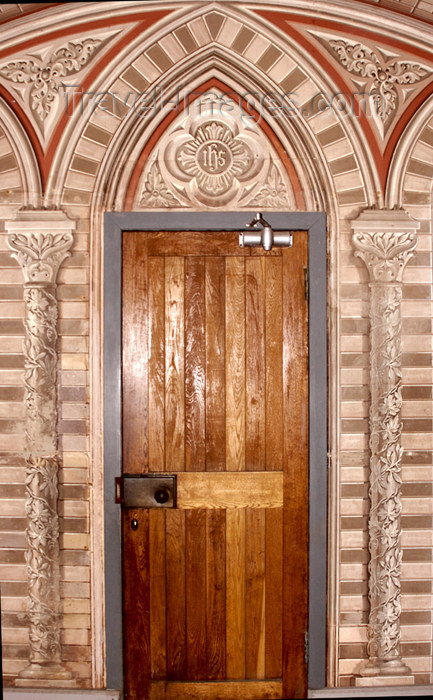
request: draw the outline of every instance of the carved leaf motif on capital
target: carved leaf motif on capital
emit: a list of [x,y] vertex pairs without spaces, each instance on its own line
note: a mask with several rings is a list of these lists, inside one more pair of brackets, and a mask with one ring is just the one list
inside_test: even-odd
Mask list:
[[417,244],[416,234],[412,232],[386,232],[356,232],[353,236],[353,244],[356,249],[355,256],[360,257],[366,265],[369,272],[371,281],[378,282],[401,282],[403,270],[410,259]]
[[13,251],[12,255],[19,263],[23,270],[26,283],[45,284],[55,284],[58,270],[64,259],[70,255],[69,250],[73,242],[73,233],[65,232],[54,234],[37,232],[29,234],[19,233],[10,233],[8,240],[8,244]]

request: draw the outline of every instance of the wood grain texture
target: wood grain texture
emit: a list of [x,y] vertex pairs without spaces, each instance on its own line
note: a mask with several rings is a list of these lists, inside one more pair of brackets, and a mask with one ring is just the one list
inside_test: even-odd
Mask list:
[[190,699],[225,700],[270,700],[284,697],[282,694],[282,683],[277,680],[269,680],[271,681],[239,682],[224,682],[186,683],[167,682],[169,683],[158,682],[152,683],[150,696],[151,700],[186,700]]
[[206,511],[201,509],[185,511],[186,527],[186,604],[187,626],[186,650],[187,660],[187,679],[192,680],[207,680],[207,668],[206,619],[207,615],[206,592]]
[[165,442],[164,438],[165,430],[165,271],[164,258],[149,258],[148,265],[149,325],[149,359],[148,363],[149,381],[149,406],[148,423],[149,457],[149,469],[153,472],[165,471]]
[[149,553],[150,567],[149,578],[150,600],[150,675],[153,680],[166,679],[166,574],[165,510],[149,510]]
[[281,469],[283,462],[283,416],[286,421],[289,417],[283,413],[283,340],[282,336],[283,322],[283,311],[282,280],[282,259],[265,259],[266,277],[266,374],[266,469]]
[[283,472],[262,472],[192,473],[184,472],[177,475],[177,505],[178,509],[201,508],[214,509],[212,508],[280,508],[283,504]]
[[265,605],[266,610],[265,631],[265,678],[277,678],[282,677],[282,651],[283,647],[282,624],[283,578],[283,508],[266,510],[266,532]]
[[206,435],[206,470],[213,471],[225,471],[226,451],[225,400],[225,267],[224,258],[208,257],[206,261],[205,296],[206,312],[205,317],[206,365],[206,402],[205,413]]
[[226,408],[226,471],[243,471],[245,467],[245,266],[242,258],[232,257],[225,260],[226,268]]
[[[304,656],[304,645],[308,622],[308,510],[305,505],[308,501],[308,328],[307,303],[305,297],[304,269],[307,265],[307,233],[298,231],[294,237],[293,249],[283,251],[283,302],[285,311],[283,331],[284,345],[283,371],[284,391],[283,414],[291,419],[285,422],[284,441],[284,457],[285,469],[284,492],[285,511],[284,528],[284,575],[283,586],[285,593],[283,604],[283,688],[286,697],[300,698],[307,697],[307,667]],[[290,586],[290,595],[286,592]]]
[[[125,696],[133,699],[147,696],[150,686],[149,610],[150,606],[148,581],[149,563],[148,534],[148,512],[140,509],[124,509],[122,515],[123,547],[124,564],[123,571],[123,594],[124,638],[124,652],[128,661],[125,670]],[[138,522],[138,528],[133,530],[130,523],[135,518]],[[136,590],[140,590],[140,597],[136,595]]]
[[179,471],[185,468],[184,452],[185,444],[184,406],[185,400],[184,371],[184,258],[168,257],[165,261],[165,428],[165,447],[166,463],[165,467],[167,471]]
[[245,599],[246,590],[245,569],[245,511],[240,509],[226,511],[226,633],[227,655],[226,666],[228,679],[245,679],[245,665],[246,633],[245,622],[246,618]]
[[265,342],[265,260],[262,256],[245,260],[246,272],[246,322],[245,326],[246,344],[246,469],[256,471],[265,468],[265,450],[266,440],[265,429],[266,407],[266,380],[265,359],[266,355]]
[[205,261],[203,257],[190,257],[185,259],[185,469],[189,471],[204,471],[206,462],[205,449],[205,371],[206,365],[205,348]]
[[148,454],[147,427],[148,405],[147,324],[147,240],[136,233],[125,233],[122,240],[122,340],[123,344],[122,363],[123,368],[122,385],[122,403],[123,419],[128,425],[128,430],[123,432],[123,471],[130,473],[141,473],[148,470]]
[[166,515],[166,585],[167,607],[167,679],[176,680],[185,680],[187,676],[186,639],[186,603],[185,562],[186,553],[185,548],[185,512],[176,510],[167,510]]
[[226,515],[223,509],[207,511],[206,562],[207,611],[206,627],[207,649],[207,679],[212,680],[221,680],[226,678]]
[[265,607],[266,595],[265,584],[266,578],[265,574],[266,556],[265,549],[266,545],[265,522],[266,511],[255,509],[247,509],[245,513],[246,527],[246,607],[247,611],[246,620],[246,678],[251,679],[263,679],[265,675]]

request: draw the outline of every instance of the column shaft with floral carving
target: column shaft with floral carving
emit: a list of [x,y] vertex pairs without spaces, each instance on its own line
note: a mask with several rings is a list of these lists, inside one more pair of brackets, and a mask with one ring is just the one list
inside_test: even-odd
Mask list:
[[401,210],[381,211],[367,210],[353,223],[355,255],[361,258],[367,266],[370,278],[370,318],[371,322],[370,379],[371,398],[370,417],[370,456],[369,571],[369,637],[368,650],[369,660],[360,671],[361,676],[410,676],[411,671],[402,661],[400,656],[401,526],[401,434],[402,430],[401,411],[402,400],[401,391],[402,374],[401,367],[401,308],[403,271],[416,245],[415,231],[419,225]]
[[72,231],[75,225],[60,211],[23,211],[18,214],[16,220],[7,224],[9,235],[8,243],[24,272],[25,284],[25,339],[24,344],[25,366],[24,382],[25,389],[27,455],[26,484],[27,543],[26,556],[28,579],[28,612],[30,653],[29,664],[19,675],[16,685],[70,685],[74,683],[71,674],[61,663],[60,629],[61,621],[60,596],[58,490],[57,486],[59,463],[57,424],[57,325],[58,309],[55,283],[59,266],[68,255],[73,241]]

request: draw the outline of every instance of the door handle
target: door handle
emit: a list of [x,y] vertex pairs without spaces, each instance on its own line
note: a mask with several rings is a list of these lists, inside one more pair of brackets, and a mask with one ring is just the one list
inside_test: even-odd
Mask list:
[[176,508],[176,490],[177,482],[176,475],[158,474],[151,474],[137,475],[125,474],[121,477],[116,477],[115,482],[116,503],[131,508]]

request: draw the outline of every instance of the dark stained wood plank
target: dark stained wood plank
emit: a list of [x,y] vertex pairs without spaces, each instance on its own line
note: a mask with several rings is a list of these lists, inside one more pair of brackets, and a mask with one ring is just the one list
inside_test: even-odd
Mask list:
[[184,437],[185,433],[184,418],[184,262],[183,258],[170,257],[165,259],[165,429],[165,439],[166,471],[184,471]]
[[205,469],[205,370],[206,362],[205,331],[205,259],[201,257],[186,257],[185,262],[185,470],[190,471],[201,471]]
[[225,409],[225,266],[223,258],[209,257],[206,261],[205,288],[205,331],[206,353],[206,401],[205,414],[206,436],[206,470],[213,471],[224,471],[226,454]]
[[243,471],[245,467],[245,267],[243,258],[230,257],[225,259],[226,271],[226,412],[226,471]]
[[246,272],[246,319],[245,323],[246,345],[246,469],[256,471],[265,468],[265,389],[266,385],[265,360],[265,259],[258,257],[245,260]]
[[266,561],[265,554],[265,510],[247,508],[245,515],[246,537],[246,607],[247,611],[246,620],[246,677],[250,679],[263,679],[265,675],[265,565]]
[[147,333],[147,247],[146,240],[141,234],[125,233],[122,240],[123,249],[122,266],[122,332],[123,346],[122,369],[122,404],[123,420],[129,429],[123,432],[123,472],[128,473],[140,473],[148,470],[148,436],[147,432],[148,398]]
[[186,511],[186,597],[187,625],[187,680],[206,680],[207,660],[206,627],[206,511],[201,509]]
[[266,570],[265,591],[266,595],[265,602],[266,617],[265,626],[265,678],[282,678],[282,608],[283,586],[283,508],[266,510]]
[[186,640],[186,608],[185,563],[185,512],[176,510],[167,510],[166,515],[166,588],[167,610],[167,679],[176,680],[186,680],[187,675]]
[[301,698],[307,697],[307,668],[304,657],[304,645],[308,622],[308,507],[308,405],[308,322],[304,283],[304,269],[307,265],[307,232],[295,232],[293,249],[283,250],[283,307],[285,311],[283,328],[284,344],[284,367],[283,371],[285,428],[284,433],[284,467],[285,471],[284,494],[285,512],[283,536],[284,548],[283,648],[283,681],[284,697]]
[[165,419],[165,313],[165,267],[163,258],[148,258],[149,312],[149,399],[148,432],[149,436],[149,469],[153,472],[165,471],[165,443],[164,439]]
[[150,596],[150,673],[152,680],[165,679],[166,675],[166,553],[165,530],[165,510],[154,509],[149,511],[149,548],[150,570],[149,578]]
[[265,259],[266,275],[266,380],[266,469],[281,469],[283,460],[283,392],[282,388],[283,374],[282,320],[283,308],[282,285],[282,260],[276,259]]
[[[148,577],[149,571],[148,526],[148,512],[140,509],[123,509],[122,518],[123,542],[123,608],[125,633],[124,638],[125,674],[125,691],[127,697],[136,698],[146,696],[149,691],[150,683],[150,647],[149,610],[150,606]],[[138,522],[138,529],[131,529],[131,523],[135,518]],[[141,592],[137,597],[137,590]]]
[[245,679],[246,622],[245,595],[246,591],[245,570],[245,509],[226,510],[226,636],[227,652],[226,666],[228,679]]
[[226,678],[226,564],[225,560],[226,542],[226,512],[222,509],[207,512],[206,562],[207,610],[206,630],[207,646],[207,679],[212,680],[221,680]]

